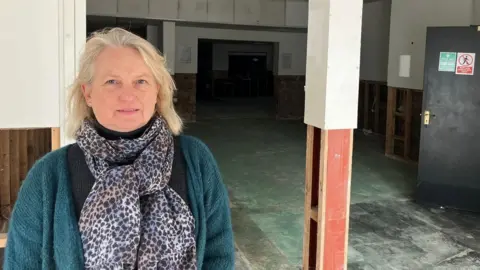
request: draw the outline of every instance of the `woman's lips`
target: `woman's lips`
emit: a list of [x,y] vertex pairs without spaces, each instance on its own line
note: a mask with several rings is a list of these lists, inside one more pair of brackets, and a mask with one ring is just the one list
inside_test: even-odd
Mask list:
[[129,109],[124,109],[116,110],[120,113],[124,115],[131,115],[136,113],[140,110],[138,109],[133,109],[127,108]]

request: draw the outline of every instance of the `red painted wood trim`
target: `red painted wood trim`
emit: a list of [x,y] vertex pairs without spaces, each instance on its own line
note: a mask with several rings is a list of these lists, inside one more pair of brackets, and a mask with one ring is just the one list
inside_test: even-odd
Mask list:
[[351,173],[353,137],[353,130],[348,129],[346,130],[322,130],[322,148],[326,149],[321,158],[325,159],[320,164],[325,167],[321,171],[322,195],[321,204],[323,204],[322,211],[319,215],[319,219],[321,214],[322,224],[320,224],[322,238],[321,249],[321,269],[330,270],[347,269],[348,234],[350,201]]

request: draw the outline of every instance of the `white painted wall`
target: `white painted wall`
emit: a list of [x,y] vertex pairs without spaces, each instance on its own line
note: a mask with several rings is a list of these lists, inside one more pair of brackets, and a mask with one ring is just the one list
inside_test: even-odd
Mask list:
[[[28,0],[21,1],[2,1],[0,12],[0,25],[4,25],[0,37],[0,80],[2,84],[0,91],[0,128],[22,128],[63,127],[65,111],[65,95],[67,86],[71,84],[76,73],[77,57],[85,41],[86,33],[85,19],[86,20],[85,0],[46,1]],[[62,135],[62,143],[66,142]]]
[[389,45],[390,18],[391,4],[391,0],[383,0],[374,2],[364,3],[363,7],[361,51],[360,79],[367,80],[385,82],[387,81],[388,71]]
[[102,1],[94,0],[86,0],[87,4],[87,15],[111,16],[117,16],[117,0],[100,0]]
[[[423,90],[424,59],[425,55],[426,31],[426,26],[467,26],[471,24],[473,20],[472,15],[472,0],[392,0],[392,6],[389,47],[388,86]],[[410,77],[406,78],[399,76],[399,59],[401,55],[411,55],[411,62]]]
[[480,0],[473,0],[472,15],[472,25],[480,25]]
[[273,44],[247,44],[217,43],[213,43],[213,70],[220,70],[227,71],[229,66],[229,53],[242,54],[250,54],[255,53],[266,54],[267,60],[267,70],[272,71],[273,69]]
[[87,0],[88,6],[88,14],[93,15],[127,17],[134,18],[145,18],[157,20],[177,20],[195,22],[206,22],[245,25],[279,26],[296,27],[300,27],[305,28],[307,24],[308,8],[308,0]]
[[[279,48],[278,75],[305,75],[306,61],[306,33],[299,33],[272,31],[241,30],[233,29],[208,28],[184,26],[176,26],[176,50],[177,54],[176,58],[175,69],[175,73],[197,73],[197,65],[198,39],[236,40],[243,41],[279,42]],[[284,54],[291,54],[292,61],[289,67],[285,66],[282,56]],[[186,55],[181,53],[190,50],[191,54],[190,61],[183,61],[189,57],[185,57],[182,61],[182,55]]]
[[308,0],[286,0],[285,21],[285,25],[287,26],[306,27],[308,24]]

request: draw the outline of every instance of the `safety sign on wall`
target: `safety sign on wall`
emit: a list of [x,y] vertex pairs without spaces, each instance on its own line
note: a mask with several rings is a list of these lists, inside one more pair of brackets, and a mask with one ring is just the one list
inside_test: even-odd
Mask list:
[[457,54],[456,67],[456,71],[455,73],[459,75],[473,75],[474,73],[475,59],[475,53],[459,53]]
[[439,65],[439,66],[438,70],[444,72],[455,72],[457,57],[457,53],[455,52],[440,52]]

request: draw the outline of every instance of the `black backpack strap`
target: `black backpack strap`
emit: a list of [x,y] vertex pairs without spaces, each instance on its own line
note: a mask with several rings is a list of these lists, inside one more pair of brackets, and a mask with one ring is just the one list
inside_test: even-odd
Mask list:
[[174,136],[174,158],[172,168],[172,173],[169,185],[186,203],[190,207],[188,195],[187,173],[186,170],[186,163],[181,146],[181,141],[179,136]]
[[95,179],[88,167],[85,160],[85,156],[83,152],[79,146],[76,143],[69,146],[67,152],[68,163],[72,192],[72,197],[74,205],[74,209],[78,220],[85,201],[89,194],[95,182]]

